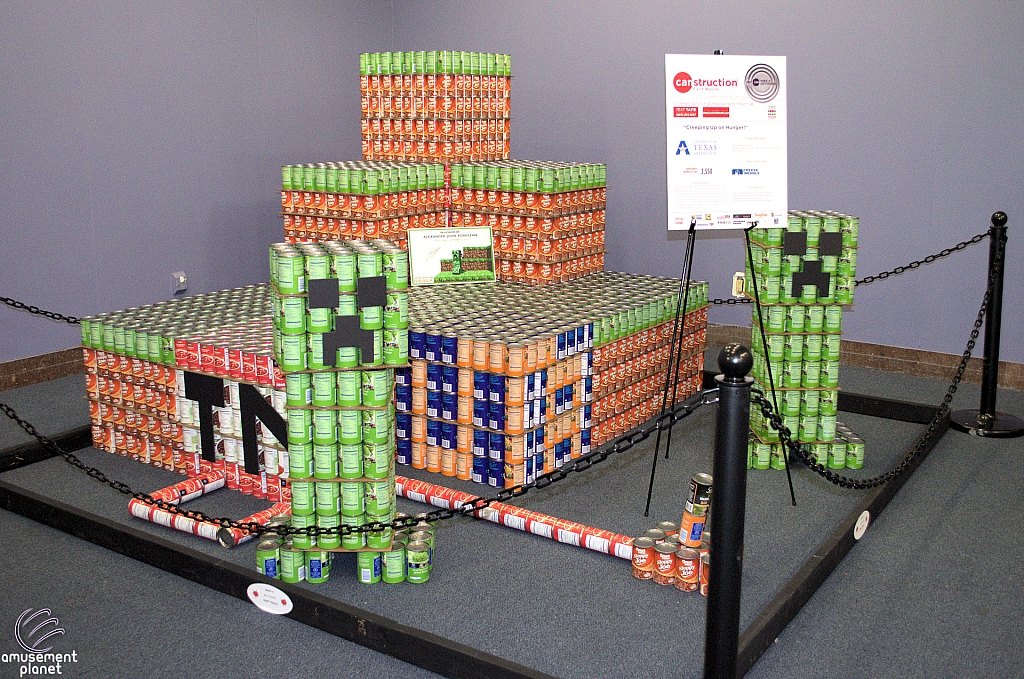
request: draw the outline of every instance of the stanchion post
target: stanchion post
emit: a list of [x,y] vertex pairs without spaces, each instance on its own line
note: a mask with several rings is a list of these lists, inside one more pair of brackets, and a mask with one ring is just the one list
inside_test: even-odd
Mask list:
[[959,410],[952,413],[950,427],[959,431],[986,437],[1011,438],[1024,435],[1024,419],[996,411],[1003,286],[1006,256],[1007,226],[1007,215],[1003,212],[995,212],[991,218],[992,226],[988,269],[991,285],[988,290],[989,296],[985,320],[983,370],[982,375],[980,405],[978,410]]
[[719,353],[718,362],[722,373],[714,378],[720,394],[716,422],[711,513],[714,518],[714,543],[711,551],[705,641],[704,679],[735,679],[738,647],[745,508],[748,440],[752,378],[748,374],[753,364],[752,354],[745,346],[730,343]]

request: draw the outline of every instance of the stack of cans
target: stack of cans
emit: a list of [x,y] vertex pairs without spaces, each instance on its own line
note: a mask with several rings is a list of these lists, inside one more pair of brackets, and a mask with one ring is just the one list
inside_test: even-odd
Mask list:
[[491,226],[493,233],[498,279],[522,283],[545,284],[565,282],[602,270],[604,266],[605,181],[607,168],[603,165],[540,161],[507,160],[494,162],[453,165],[451,169],[451,226]]
[[508,157],[510,148],[511,99],[511,60],[509,55],[451,51],[369,53],[360,55],[361,122],[363,158],[369,160],[419,161],[448,163],[467,161],[496,160]]
[[671,585],[682,592],[699,592],[706,597],[710,562],[711,537],[709,530],[696,540],[687,540],[675,523],[665,521],[644,532],[643,536],[634,539],[632,545],[632,576],[640,580],[650,580],[660,585]]
[[405,246],[407,229],[446,226],[446,194],[444,188],[444,167],[438,164],[356,161],[282,166],[281,201],[285,238],[288,243],[372,239],[380,238]]
[[[785,424],[817,461],[834,469],[859,468],[863,465],[863,443],[850,448],[842,437],[837,439],[837,409],[843,305],[852,304],[858,247],[859,218],[831,211],[790,211],[786,227],[751,230],[753,271],[748,262],[746,276],[747,294],[753,298],[755,284],[762,308],[760,318],[754,306],[752,341],[755,362],[751,373],[760,388],[771,398],[773,383],[779,412]],[[750,414],[753,437],[749,462],[752,468],[785,468],[784,448],[777,444],[780,435],[755,408]]]
[[[409,369],[396,372],[398,462],[448,475],[507,488],[553,470],[648,419],[660,408],[671,346],[678,280],[606,272],[553,288],[532,288],[501,282],[451,288],[415,288],[410,295]],[[706,317],[706,284],[694,282],[689,296],[676,401],[686,398],[700,387]]]

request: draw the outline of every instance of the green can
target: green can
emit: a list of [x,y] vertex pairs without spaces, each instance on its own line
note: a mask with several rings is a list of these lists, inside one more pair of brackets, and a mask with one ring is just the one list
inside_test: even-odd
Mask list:
[[320,584],[328,581],[331,568],[331,552],[319,551],[306,552],[306,581],[315,584]]
[[384,325],[383,314],[383,307],[379,306],[367,306],[359,309],[360,324],[360,328],[364,330],[378,330],[383,329]]
[[835,440],[836,436],[836,415],[819,415],[817,440],[831,442]]
[[382,553],[383,564],[382,573],[382,579],[385,583],[392,584],[403,582],[406,580],[406,562],[405,543],[393,542],[389,551]]
[[375,277],[384,275],[383,268],[383,257],[382,253],[367,249],[360,249],[356,256],[357,273],[359,278]]
[[333,482],[327,482],[321,481],[315,483],[315,493],[316,499],[315,510],[317,514],[328,515],[339,514],[341,507],[341,492],[339,487],[341,484]]
[[832,360],[836,361],[840,360],[841,335],[835,334],[823,335],[822,360]]
[[380,552],[359,552],[357,555],[357,573],[359,582],[365,584],[369,584],[380,583],[382,576],[382,561]]
[[805,443],[810,443],[815,441],[818,433],[818,416],[806,415],[800,415],[799,441]]
[[846,443],[846,468],[855,469],[859,469],[863,467],[864,453],[864,441],[857,437],[848,437]]
[[255,554],[256,560],[257,572],[258,572],[270,578],[281,579],[281,575],[279,567],[281,556],[280,544],[275,540],[263,540],[257,545]]
[[803,361],[796,360],[792,361],[783,361],[782,386],[785,388],[798,388],[801,386],[803,370]]
[[360,389],[361,401],[364,406],[373,407],[379,407],[386,406],[390,401],[393,382],[393,371],[387,370],[368,371],[361,372]]
[[[341,517],[340,513],[328,514],[319,514],[318,512],[316,521],[318,526],[323,529],[330,529],[339,527],[341,523]],[[322,534],[318,535],[318,546],[324,549],[335,549],[341,547],[341,539],[339,534]]]
[[[367,547],[374,549],[391,549],[394,530],[389,526],[383,530],[379,531],[369,531],[367,534]],[[381,519],[372,516],[368,518],[372,521]]]
[[819,391],[819,415],[831,415],[833,416],[837,414],[838,394],[838,390],[827,389]]
[[313,443],[288,443],[289,455],[289,477],[293,480],[313,478],[313,468],[314,464],[313,455]]
[[771,464],[771,454],[772,446],[770,443],[766,443],[756,440],[753,445],[752,464],[752,468],[760,470],[766,470],[770,468]]
[[321,446],[338,443],[338,418],[335,410],[316,410],[311,412],[313,413],[313,443]]
[[786,343],[783,358],[787,361],[799,361],[803,359],[804,353],[804,343],[805,345],[804,335],[795,334],[786,336]]
[[408,351],[408,331],[403,329],[398,330],[384,328],[382,342],[383,362],[388,365],[404,365],[408,363],[409,356]]
[[285,250],[276,253],[277,270],[276,285],[279,292],[285,295],[305,293],[305,265],[304,258],[298,250]]
[[[316,514],[306,515],[297,515],[293,514],[291,520],[291,524],[293,528],[302,529],[316,525]],[[292,538],[292,544],[297,549],[308,549],[316,546],[316,539],[313,535],[299,534],[295,534]]]
[[336,250],[332,255],[332,263],[338,282],[340,292],[356,292],[357,288],[356,261],[356,256],[352,252]]
[[341,444],[357,444],[362,442],[362,419],[360,411],[354,410],[352,411],[340,411],[338,416],[339,424],[339,428],[338,439]]
[[819,392],[815,390],[809,390],[801,392],[794,392],[801,394],[800,410],[799,414],[804,415],[819,415],[819,407],[820,403]]
[[829,446],[828,466],[833,469],[844,469],[846,466],[847,448],[845,441],[837,440]]
[[[342,547],[349,549],[360,549],[365,546],[365,532],[354,532],[342,537]],[[364,514],[355,515],[351,516],[342,514],[342,525],[348,526],[355,528],[364,525],[366,521]]]
[[802,367],[802,374],[800,386],[808,388],[816,388],[820,386],[821,372],[822,365],[821,361],[804,361]]
[[430,547],[426,543],[420,542],[409,542],[405,548],[407,572],[407,581],[414,584],[420,584],[428,581],[431,573],[430,554]]
[[317,496],[314,482],[295,480],[291,482],[292,498],[292,514],[305,516],[316,513]]
[[281,353],[279,362],[280,368],[284,371],[298,371],[305,370],[307,365],[306,336],[304,335],[286,335],[281,338]]
[[812,333],[822,333],[824,324],[824,307],[820,305],[813,305],[807,307],[805,331]]
[[383,309],[383,327],[389,329],[404,329],[408,328],[408,292],[404,291],[389,291],[386,295],[386,303]]
[[362,405],[361,394],[361,371],[356,370],[354,371],[337,372],[337,393],[336,397],[338,406],[349,407],[354,407]]
[[787,313],[785,329],[788,332],[805,332],[805,327],[806,307],[800,305],[788,306],[786,312]]
[[797,390],[786,390],[778,393],[782,415],[795,416],[799,416],[801,412],[802,396],[804,392]]
[[280,579],[284,582],[292,584],[304,581],[306,577],[305,556],[305,552],[294,549],[293,541],[286,541],[281,545],[280,556],[280,569],[281,575]]
[[341,486],[340,495],[341,509],[341,513],[346,516],[363,516],[365,513],[365,484],[362,482],[355,481],[336,484]]
[[841,331],[842,321],[842,314],[843,308],[839,305],[830,305],[825,308],[823,325],[823,329],[827,332],[831,332],[835,333]]
[[804,361],[820,361],[822,358],[822,348],[823,340],[821,335],[815,334],[804,335],[803,357]]
[[[312,386],[312,405],[320,407],[334,407],[337,403],[335,374],[331,372],[319,372],[312,374],[311,384]],[[301,373],[299,374],[310,375],[307,373]]]
[[827,443],[815,443],[808,447],[808,451],[812,460],[819,464],[827,466],[829,459],[829,452],[831,445]]
[[313,477],[320,479],[330,479],[337,478],[339,474],[339,466],[338,443],[331,443],[329,444],[314,444],[314,470]]
[[292,373],[285,376],[286,388],[286,405],[291,406],[305,406],[310,405],[312,401],[311,378],[310,373]]
[[787,450],[785,446],[780,443],[774,443],[770,445],[771,452],[770,465],[772,469],[780,470],[784,470],[786,467]]
[[288,442],[293,443],[300,444],[312,442],[313,426],[313,420],[312,411],[299,409],[292,409],[287,410],[288,430]]
[[361,425],[362,439],[363,443],[372,443],[383,444],[388,442],[393,422],[393,418],[390,409],[382,410],[367,410],[361,411]]
[[376,479],[387,479],[393,471],[393,463],[394,455],[392,446],[388,442],[382,443],[370,443],[365,441],[362,445],[363,457],[363,472],[366,477]]
[[373,514],[377,515],[388,514],[394,506],[392,494],[394,491],[394,481],[389,479],[382,481],[366,482],[364,495],[367,514]]
[[[333,330],[333,317],[332,310],[328,308],[315,308],[307,310],[307,316],[305,320],[306,328],[309,332],[328,333]],[[284,298],[287,300],[296,298]],[[301,300],[306,298],[297,298]]]
[[307,340],[307,361],[309,369],[314,370],[320,370],[326,367],[324,360],[323,347],[323,333],[310,333],[305,336]]
[[342,444],[339,446],[340,450],[340,463],[339,476],[342,478],[359,478],[363,476],[363,459],[362,444]]
[[409,284],[409,263],[407,251],[396,249],[387,251],[382,254],[382,267],[386,280],[386,285],[388,290],[403,290],[408,288]]

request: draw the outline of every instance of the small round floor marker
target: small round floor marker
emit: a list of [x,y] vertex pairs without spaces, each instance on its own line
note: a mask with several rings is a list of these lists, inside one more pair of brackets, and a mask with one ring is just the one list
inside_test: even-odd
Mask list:
[[870,522],[870,511],[864,510],[856,522],[853,532],[854,540],[859,540],[862,538],[868,527]]
[[271,585],[260,583],[253,583],[248,587],[247,592],[249,598],[257,607],[266,612],[277,615],[283,615],[291,612],[293,606],[292,602],[286,593]]

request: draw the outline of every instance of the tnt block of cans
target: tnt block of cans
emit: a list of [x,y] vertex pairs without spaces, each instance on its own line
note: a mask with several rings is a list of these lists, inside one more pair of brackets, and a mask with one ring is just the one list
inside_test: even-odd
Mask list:
[[444,166],[437,164],[358,161],[282,166],[281,201],[285,238],[288,243],[385,239],[404,247],[408,229],[443,226],[447,223]]
[[451,169],[451,222],[453,226],[491,226],[494,236],[495,257],[498,262],[497,278],[521,283],[544,284],[564,282],[602,270],[604,266],[605,183],[606,171],[605,165],[539,161],[506,160],[493,162],[453,165]]
[[[645,421],[658,410],[671,348],[678,280],[606,272],[553,288],[530,288],[501,282],[451,288],[416,288],[410,293],[410,369],[396,372],[398,462],[501,488],[530,481]],[[689,299],[676,400],[681,400],[698,390],[703,360],[706,284],[693,283]]]
[[361,126],[363,158],[369,160],[426,161],[449,163],[464,161],[496,160],[509,157],[511,110],[511,60],[509,55],[451,51],[369,53],[360,55]]
[[[747,265],[747,294],[753,298],[756,284],[762,310],[760,317],[754,307],[751,344],[755,359],[752,374],[760,389],[771,398],[773,383],[782,421],[817,461],[836,469],[862,467],[864,444],[851,432],[836,429],[843,305],[852,304],[858,247],[859,218],[834,212],[790,211],[785,228],[758,228],[751,231],[753,270]],[[784,447],[779,444],[779,432],[770,426],[758,409],[752,409],[749,467],[785,469]]]

